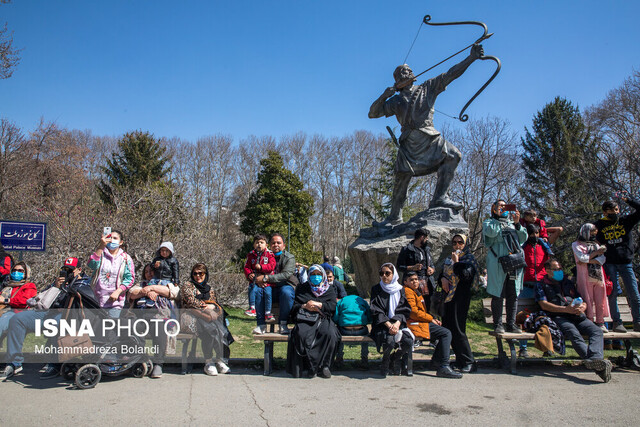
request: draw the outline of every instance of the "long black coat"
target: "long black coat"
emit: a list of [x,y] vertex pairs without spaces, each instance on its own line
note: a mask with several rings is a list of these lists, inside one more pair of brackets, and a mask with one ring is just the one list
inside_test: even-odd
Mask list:
[[394,316],[390,319],[388,315],[390,295],[381,288],[380,283],[372,287],[371,294],[370,305],[372,317],[372,330],[370,336],[375,342],[379,352],[384,340],[385,334],[388,334],[388,328],[384,325],[388,321],[394,322],[397,320],[401,322],[400,330],[407,327],[407,320],[411,313],[411,307],[406,298],[404,288],[400,290],[400,299],[396,308]]
[[340,333],[332,319],[335,312],[337,303],[335,286],[331,286],[323,295],[317,297],[312,293],[310,284],[307,282],[297,286],[294,303],[290,314],[295,321],[296,316],[302,305],[311,300],[322,303],[322,308],[320,312],[320,319],[313,325],[303,322],[297,323],[290,334],[287,353],[287,372],[295,376],[299,376],[300,372],[306,368],[315,373],[325,367],[330,367],[341,339]]

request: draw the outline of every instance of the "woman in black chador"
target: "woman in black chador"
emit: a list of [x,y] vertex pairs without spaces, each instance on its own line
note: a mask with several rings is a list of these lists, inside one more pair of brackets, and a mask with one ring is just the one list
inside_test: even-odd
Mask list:
[[297,286],[294,303],[291,312],[295,325],[289,337],[287,356],[287,372],[297,378],[303,370],[307,370],[311,378],[317,374],[325,378],[331,378],[330,367],[341,339],[338,329],[332,319],[337,304],[335,287],[329,284],[324,269],[318,265],[312,265],[309,269],[309,280],[305,283]]

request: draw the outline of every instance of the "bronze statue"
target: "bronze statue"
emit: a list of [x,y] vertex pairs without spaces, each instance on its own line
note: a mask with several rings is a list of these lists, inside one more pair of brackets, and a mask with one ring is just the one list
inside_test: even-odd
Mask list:
[[436,187],[429,208],[442,207],[460,210],[462,205],[448,198],[448,190],[453,179],[457,166],[461,159],[461,153],[454,145],[444,139],[433,125],[434,106],[437,96],[445,90],[448,84],[463,74],[470,64],[484,55],[482,45],[476,43],[472,46],[470,55],[462,61],[452,67],[446,72],[419,85],[412,85],[417,80],[408,64],[398,65],[393,74],[395,81],[394,86],[387,88],[383,93],[370,107],[369,118],[389,117],[395,115],[401,126],[398,155],[395,167],[395,179],[393,191],[391,212],[384,223],[397,224],[402,222],[402,208],[406,200],[411,177],[437,173],[438,177]]

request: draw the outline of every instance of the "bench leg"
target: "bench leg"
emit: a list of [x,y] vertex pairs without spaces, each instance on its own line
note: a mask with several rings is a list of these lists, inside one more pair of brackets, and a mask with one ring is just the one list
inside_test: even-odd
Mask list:
[[502,340],[500,337],[496,337],[496,341],[498,350],[498,363],[500,368],[507,369],[509,366],[509,360],[503,347]]
[[407,375],[409,376],[413,376],[413,352],[411,349],[408,353],[407,364]]
[[636,351],[632,347],[630,339],[624,340],[626,351],[625,366],[636,369],[640,369],[640,357]]
[[181,365],[181,372],[184,376],[187,372],[187,358],[188,348],[190,341],[189,339],[183,339],[181,340],[182,344],[182,348]]
[[516,368],[517,362],[517,353],[515,345],[518,341],[519,340],[507,340],[509,345],[511,357],[510,360],[510,373],[515,375],[517,372]]
[[273,341],[264,341],[264,370],[263,375],[267,376],[271,375],[272,371],[273,359]]

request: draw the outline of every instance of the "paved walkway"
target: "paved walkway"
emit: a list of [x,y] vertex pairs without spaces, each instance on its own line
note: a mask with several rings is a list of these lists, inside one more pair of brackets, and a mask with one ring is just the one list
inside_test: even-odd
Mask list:
[[265,378],[258,370],[232,367],[232,374],[209,377],[196,370],[193,375],[181,376],[174,367],[160,379],[122,377],[105,379],[92,390],[76,390],[60,379],[40,381],[37,373],[27,366],[26,372],[0,384],[4,404],[0,416],[0,425],[131,425],[241,425],[245,426],[392,425],[547,425],[637,425],[639,417],[640,373],[632,371],[615,371],[610,382],[605,384],[592,372],[572,367],[549,367],[522,368],[516,377],[494,369],[483,369],[460,380],[439,379],[433,371],[419,371],[413,378],[399,377],[378,378],[375,371],[354,371],[338,372],[330,379],[293,379],[281,371]]

